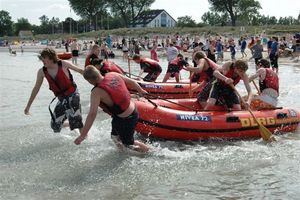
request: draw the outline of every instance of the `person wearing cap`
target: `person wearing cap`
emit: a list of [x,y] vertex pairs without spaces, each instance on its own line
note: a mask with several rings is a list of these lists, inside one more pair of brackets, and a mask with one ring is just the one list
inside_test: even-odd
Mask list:
[[253,102],[250,104],[253,106],[262,107],[276,107],[279,94],[279,79],[277,73],[270,68],[270,63],[267,59],[262,59],[258,61],[258,69],[255,74],[249,77],[249,81],[254,81],[258,76],[259,80],[259,90],[260,95],[253,98]]

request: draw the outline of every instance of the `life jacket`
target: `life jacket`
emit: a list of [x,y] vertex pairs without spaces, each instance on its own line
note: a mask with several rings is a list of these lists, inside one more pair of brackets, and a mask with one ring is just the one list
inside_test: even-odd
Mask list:
[[265,90],[263,89],[271,88],[278,92],[279,94],[279,80],[277,75],[272,69],[268,68],[266,68],[266,75],[264,80],[259,82],[260,90],[261,91]]
[[128,90],[125,83],[121,77],[112,73],[107,73],[104,77],[104,79],[97,84],[97,85],[93,88],[98,87],[106,91],[110,96],[113,102],[113,106],[110,107],[103,103],[101,103],[100,107],[104,106],[108,109],[110,113],[117,115],[118,115],[126,111],[130,104],[130,100],[131,100],[129,91]]
[[[234,73],[234,69],[233,67],[234,63],[232,63],[230,67],[230,69],[224,76],[228,77],[226,78],[231,78],[234,82],[233,81],[233,85],[237,85],[239,82],[241,78],[240,76]],[[231,87],[223,81],[220,80],[222,83],[223,84],[226,86]]]
[[143,63],[145,66],[145,64],[149,67],[144,68],[144,72],[149,72],[147,73],[151,72],[149,73],[154,72],[161,72],[162,70],[161,66],[154,60],[147,58],[141,58],[140,64],[142,67]]
[[202,80],[209,81],[213,79],[213,74],[214,70],[218,68],[218,66],[215,62],[208,58],[204,58],[206,61],[208,65],[208,69],[204,71],[203,69],[200,73],[199,82],[200,82],[204,81]]
[[49,89],[53,91],[54,95],[58,97],[66,97],[70,95],[75,92],[76,88],[76,85],[74,81],[73,80],[72,74],[70,73],[69,69],[67,69],[69,73],[69,79],[63,70],[62,66],[62,62],[60,60],[57,62],[58,68],[58,70],[56,75],[55,78],[52,78],[48,72],[47,68],[44,65],[43,70],[44,74],[49,84]]
[[118,65],[117,65],[113,62],[106,60],[102,62],[102,67],[100,69],[101,74],[104,75],[109,72],[115,72],[120,74],[124,74],[123,68],[122,70]]

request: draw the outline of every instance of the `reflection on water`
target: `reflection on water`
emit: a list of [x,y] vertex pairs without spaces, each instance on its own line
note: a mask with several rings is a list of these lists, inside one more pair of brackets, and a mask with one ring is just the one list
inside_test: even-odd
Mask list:
[[[50,117],[47,106],[52,98],[52,94],[48,89],[48,83],[44,81],[42,88],[31,108],[32,116],[24,116],[23,111],[35,81],[37,70],[42,66],[34,53],[19,54],[15,57],[10,56],[6,53],[0,53],[2,59],[0,81],[1,136],[0,145],[0,199],[139,199],[266,199],[298,199],[300,183],[300,132],[279,136],[277,143],[265,144],[262,140],[234,141],[178,142],[172,141],[152,141],[151,145],[156,146],[159,150],[146,156],[131,156],[119,153],[110,139],[110,117],[102,112],[98,114],[96,121],[89,134],[89,138],[79,146],[74,145],[73,141],[78,133],[65,129],[59,134],[54,134],[50,128]],[[279,106],[287,106],[300,110],[299,95],[300,83],[300,65],[285,61],[280,66],[280,91]],[[92,87],[79,75],[74,72],[74,78],[80,90],[82,102],[83,115],[84,119],[88,113],[90,91]],[[114,61],[126,70],[128,66],[127,61],[119,59]],[[137,74],[139,70],[138,64],[131,63],[131,72]],[[164,58],[160,58],[161,64],[164,68],[163,75],[166,69],[167,62]],[[254,64],[250,63],[249,73],[254,73]],[[80,57],[79,65],[83,65],[84,58]],[[187,78],[189,74],[185,72],[182,78]],[[244,87],[240,84],[239,89],[244,92]]]

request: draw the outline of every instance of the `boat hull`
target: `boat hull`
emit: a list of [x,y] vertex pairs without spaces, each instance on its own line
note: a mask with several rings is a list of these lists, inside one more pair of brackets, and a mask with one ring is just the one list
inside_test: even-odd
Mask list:
[[[135,101],[140,117],[139,122],[136,128],[136,131],[145,136],[174,140],[196,140],[219,139],[234,139],[257,138],[261,137],[259,129],[257,124],[249,112],[245,110],[241,111],[228,111],[220,109],[215,111],[195,111],[200,109],[199,108],[190,106],[192,109],[183,108],[183,110],[179,110],[177,105],[174,104],[177,109],[170,108],[170,102],[166,107],[160,106],[155,107],[153,104],[161,105],[162,101],[152,100],[152,104],[143,98]],[[278,131],[281,133],[293,132],[297,129],[300,122],[300,116],[299,112],[293,109],[285,108],[279,108],[275,109],[252,111],[259,122],[272,132]]]

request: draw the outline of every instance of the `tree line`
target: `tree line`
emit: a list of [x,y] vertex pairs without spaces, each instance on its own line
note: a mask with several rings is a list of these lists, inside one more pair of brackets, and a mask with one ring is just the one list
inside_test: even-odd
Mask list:
[[[155,0],[85,0],[69,0],[69,4],[76,14],[82,18],[79,20],[75,20],[69,17],[62,21],[55,17],[49,18],[45,15],[44,15],[39,18],[41,23],[39,26],[31,24],[26,18],[17,19],[17,22],[13,22],[8,12],[4,10],[0,10],[0,36],[10,35],[17,35],[20,30],[30,30],[35,34],[75,33],[80,33],[103,29],[111,29],[129,27],[139,18],[139,16],[143,11],[148,10]],[[273,16],[268,16],[260,15],[259,10],[261,6],[259,2],[255,0],[208,0],[211,10],[203,14],[201,18],[202,22],[198,23],[189,16],[184,16],[177,18],[177,22],[176,26],[181,27],[200,27],[208,25],[215,26],[235,26],[240,25],[244,26],[249,25],[276,25],[274,24],[287,25],[300,24],[300,13],[297,19],[290,17],[281,17],[278,19]]]

